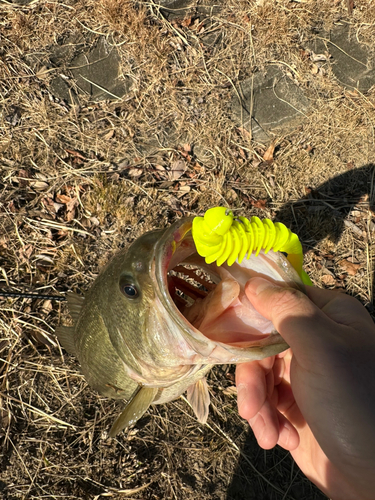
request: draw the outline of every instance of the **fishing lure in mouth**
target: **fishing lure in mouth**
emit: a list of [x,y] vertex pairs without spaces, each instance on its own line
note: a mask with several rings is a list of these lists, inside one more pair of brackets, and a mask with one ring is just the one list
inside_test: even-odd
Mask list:
[[248,260],[253,253],[257,256],[262,249],[266,255],[271,249],[275,252],[282,252],[286,254],[289,261],[299,274],[304,284],[313,285],[310,279],[302,268],[303,262],[302,246],[297,235],[280,222],[273,223],[270,219],[266,218],[262,220],[253,215],[250,220],[241,216],[235,217],[230,209],[223,207],[213,207],[205,212],[204,217],[194,217],[192,225],[192,234],[198,254],[205,258],[207,265],[215,262],[219,266],[226,262],[230,267],[237,259],[240,264],[246,255]]

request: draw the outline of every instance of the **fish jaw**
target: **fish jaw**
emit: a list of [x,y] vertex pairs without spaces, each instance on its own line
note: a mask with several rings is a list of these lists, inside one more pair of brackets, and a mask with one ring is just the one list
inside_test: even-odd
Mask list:
[[[154,266],[151,270],[151,274],[158,300],[157,306],[161,312],[161,316],[174,319],[170,331],[180,349],[180,363],[185,364],[212,364],[239,363],[260,359],[277,354],[288,348],[288,346],[269,321],[264,318],[256,311],[248,300],[244,291],[245,283],[253,277],[258,276],[266,278],[273,282],[303,290],[303,284],[296,271],[282,254],[271,251],[266,255],[262,252],[256,257],[252,255],[249,260],[244,260],[240,265],[237,261],[233,266],[224,265],[220,267],[213,264],[208,266],[196,253],[195,245],[190,233],[191,225],[191,219],[184,219],[177,222],[164,232],[160,240],[156,243]],[[249,311],[253,321],[263,324],[258,339],[255,334],[246,342],[238,340],[224,342],[215,335],[211,336],[202,331],[200,325],[192,324],[185,312],[178,309],[168,289],[168,271],[177,264],[184,261],[190,263],[195,263],[208,270],[213,279],[217,283],[223,279],[223,274],[227,271],[240,286],[240,292],[238,298],[241,304],[236,313],[230,312],[234,317],[238,317],[238,310]]]

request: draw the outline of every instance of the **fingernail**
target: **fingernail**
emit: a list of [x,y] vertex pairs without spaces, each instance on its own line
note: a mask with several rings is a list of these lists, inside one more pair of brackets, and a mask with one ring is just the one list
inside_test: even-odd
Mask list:
[[250,293],[251,293],[257,296],[261,293],[267,289],[271,289],[276,288],[276,285],[275,285],[267,280],[262,278],[256,278],[251,281],[250,280],[250,285],[248,289]]
[[289,443],[289,440],[291,435],[291,431],[292,429],[291,424],[288,423],[290,422],[286,422],[284,423],[283,436],[283,446],[287,447]]
[[237,402],[239,410],[239,413],[243,404],[248,398],[249,397],[248,393],[248,389],[246,384],[239,384],[237,387]]
[[265,427],[265,422],[263,417],[258,413],[258,414],[248,421],[248,422],[251,427],[258,442],[261,441],[264,433]]

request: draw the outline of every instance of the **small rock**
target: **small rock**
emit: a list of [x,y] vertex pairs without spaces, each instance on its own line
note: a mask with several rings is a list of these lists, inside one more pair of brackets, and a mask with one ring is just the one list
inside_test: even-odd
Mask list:
[[[295,126],[297,122],[303,119],[309,107],[309,102],[299,87],[293,83],[291,79],[284,75],[283,71],[274,65],[269,65],[265,74],[261,73],[256,73],[253,78],[246,79],[241,84],[241,90],[240,94],[243,98],[240,104],[237,94],[233,94],[232,101],[232,111],[234,120],[242,127],[249,129],[251,125],[253,139],[261,142],[268,142],[270,138],[268,131],[275,131],[280,128],[283,132]],[[253,113],[250,117],[250,109]]]
[[326,55],[327,49],[331,57],[327,61],[331,65],[332,71],[341,85],[346,88],[353,89],[357,89],[362,92],[367,92],[375,83],[375,59],[371,48],[358,42],[354,32],[351,33],[349,24],[341,20],[340,25],[334,27],[330,33],[321,31],[314,35],[314,38],[306,44],[306,48],[311,52],[310,58],[314,62],[314,56],[317,57],[315,53]]
[[122,98],[131,89],[131,84],[130,79],[122,80],[119,79],[120,69],[120,58],[117,49],[109,44],[104,37],[100,37],[95,46],[88,50],[84,45],[77,43],[77,51],[72,51],[71,45],[66,43],[60,47],[56,47],[50,55],[51,62],[61,69],[60,73],[71,75],[71,79],[59,76],[52,80],[50,86],[50,90],[52,94],[70,104],[74,104],[77,89],[87,94],[96,101],[105,100],[113,100]]

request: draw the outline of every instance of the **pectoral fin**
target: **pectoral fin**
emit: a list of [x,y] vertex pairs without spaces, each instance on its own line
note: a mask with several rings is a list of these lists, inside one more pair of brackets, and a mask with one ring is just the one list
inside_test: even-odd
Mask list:
[[84,297],[79,295],[74,292],[68,292],[67,295],[68,309],[71,316],[74,322],[76,322],[77,321],[84,303],[85,299]]
[[125,428],[138,421],[144,413],[145,413],[157,394],[158,390],[157,388],[148,388],[140,385],[133,394],[122,413],[117,417],[110,430],[109,437],[114,437]]
[[198,381],[194,384],[188,387],[187,392],[187,399],[192,407],[197,418],[200,423],[206,423],[209,411],[210,397],[206,380],[206,377]]
[[[76,351],[74,339],[75,331],[75,327],[62,326],[58,326],[55,331],[56,336],[64,348],[71,354],[76,356]],[[68,306],[69,312],[75,324],[77,322],[82,307],[85,299],[77,294],[73,292],[68,292],[67,295]]]
[[55,333],[59,341],[64,348],[71,354],[75,356],[76,356],[76,352],[74,340],[74,327],[60,326],[59,326],[55,329]]

